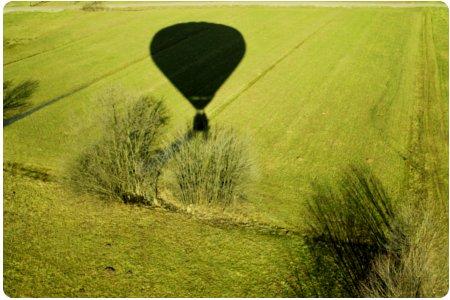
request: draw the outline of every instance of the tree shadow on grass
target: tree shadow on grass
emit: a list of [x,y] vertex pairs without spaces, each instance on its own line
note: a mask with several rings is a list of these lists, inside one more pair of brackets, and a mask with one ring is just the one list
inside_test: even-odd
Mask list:
[[303,242],[303,247],[291,255],[290,275],[287,281],[288,287],[286,297],[293,297],[308,298],[312,297],[317,298],[327,297],[328,298],[348,296],[342,286],[343,282],[332,254],[328,250],[326,246],[317,241],[313,241],[310,237],[304,237]]
[[3,118],[6,119],[11,117],[16,114],[20,113],[29,106],[28,100],[33,94],[39,86],[39,82],[34,80],[26,80],[16,84],[12,81],[5,81],[3,84]]
[[204,110],[211,101],[218,90],[236,68],[245,54],[246,46],[242,34],[237,30],[226,25],[203,22],[191,22],[177,24],[164,28],[157,32],[150,43],[150,56],[158,67],[170,81],[191,104],[197,110],[193,122],[193,131],[207,131],[209,127],[208,120]]
[[[304,283],[319,278],[325,278],[325,286],[329,282],[334,282],[334,286],[339,289],[344,297],[364,297],[363,285],[368,279],[372,272],[372,266],[375,259],[379,257],[389,257],[396,264],[400,264],[400,254],[409,244],[403,224],[392,206],[392,200],[387,194],[384,187],[368,168],[357,166],[352,166],[343,173],[340,181],[332,185],[314,185],[315,193],[309,204],[309,209],[311,213],[309,231],[305,241],[307,249],[313,263],[305,276],[306,280],[298,283],[299,297],[307,291],[314,296],[336,296],[325,293],[328,287],[324,290],[317,288],[314,295],[310,289],[310,285]],[[333,278],[327,278],[326,273],[331,271],[326,268],[332,269]],[[380,286],[383,287],[384,282],[379,281]],[[373,277],[372,280],[382,280]]]

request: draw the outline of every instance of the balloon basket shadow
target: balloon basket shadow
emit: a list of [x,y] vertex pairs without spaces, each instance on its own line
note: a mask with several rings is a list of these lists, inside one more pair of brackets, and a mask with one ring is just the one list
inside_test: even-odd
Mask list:
[[197,111],[196,115],[194,116],[193,123],[193,131],[196,132],[200,132],[207,133],[209,129],[208,119],[206,115],[203,111]]

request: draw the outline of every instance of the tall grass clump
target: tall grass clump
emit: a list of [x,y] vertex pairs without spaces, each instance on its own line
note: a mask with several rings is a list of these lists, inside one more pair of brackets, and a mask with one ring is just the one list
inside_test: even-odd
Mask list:
[[3,106],[4,118],[10,111],[22,108],[26,106],[28,101],[31,96],[39,86],[39,82],[32,80],[27,80],[16,84],[12,81],[5,81],[3,84]]
[[117,103],[126,102],[123,95],[112,92],[105,98],[113,98],[109,113],[105,121],[102,138],[82,153],[71,173],[71,179],[77,189],[86,192],[97,194],[103,197],[121,200],[126,203],[132,203],[153,204],[155,200],[156,181],[161,168],[158,157],[164,128],[168,121],[168,117],[166,109],[162,102],[147,96],[141,96],[129,109],[119,109]]
[[436,201],[421,201],[420,207],[414,206],[409,209],[403,209],[404,219],[408,221],[409,246],[404,248],[401,252],[399,261],[390,256],[379,256],[373,265],[371,277],[364,283],[364,295],[368,297],[393,297],[397,298],[410,297],[420,298],[431,297],[443,297],[448,291],[448,210],[447,205]]
[[[392,205],[392,201],[379,180],[374,176],[370,170],[354,166],[344,173],[336,187],[321,185],[315,185],[315,193],[310,203],[310,209],[312,213],[312,218],[310,224],[311,238],[315,245],[321,245],[314,251],[320,251],[332,257],[341,275],[341,285],[348,296],[359,297],[364,295],[363,283],[367,281],[371,275],[371,269],[374,262],[381,257],[387,257],[395,265],[399,265],[402,251],[407,247],[409,242],[405,233],[404,226]],[[372,275],[371,280],[376,280]]]
[[166,167],[165,176],[168,189],[175,199],[185,205],[230,205],[233,201],[244,198],[246,187],[249,181],[251,164],[246,146],[233,130],[219,127],[210,129],[207,133],[198,133],[192,132],[179,138],[176,147],[172,147],[170,158]]
[[[328,292],[337,288],[339,295],[350,297],[436,297],[444,295],[448,289],[448,204],[441,201],[427,201],[423,199],[434,200],[436,195],[427,191],[427,185],[404,194],[395,201],[400,204],[394,209],[392,200],[381,183],[368,168],[353,166],[343,173],[337,184],[325,185],[315,185],[315,192],[310,202],[311,216],[309,234],[305,240],[314,264],[305,271],[298,272],[298,268],[293,270],[294,279],[291,288],[297,296],[336,296]],[[324,267],[335,278],[331,279],[323,274]],[[322,288],[321,279],[326,284],[333,282],[331,287]]]

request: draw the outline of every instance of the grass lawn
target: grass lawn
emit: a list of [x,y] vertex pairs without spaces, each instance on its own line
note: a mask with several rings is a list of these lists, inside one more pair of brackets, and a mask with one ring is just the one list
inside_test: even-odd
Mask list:
[[[159,70],[149,56],[149,45],[154,34],[164,27],[183,22],[200,21],[224,24],[236,28],[245,38],[246,52],[241,63],[219,91],[206,109],[211,124],[229,124],[249,139],[259,177],[247,202],[239,206],[239,213],[257,221],[302,231],[307,223],[305,203],[311,193],[310,183],[335,177],[341,168],[353,163],[369,164],[393,196],[398,196],[414,189],[414,173],[410,170],[411,161],[423,162],[428,171],[426,185],[440,201],[448,198],[448,11],[444,5],[430,7],[274,7],[254,6],[162,7],[91,12],[70,9],[58,12],[4,12],[4,80],[39,80],[39,86],[23,116],[6,123],[3,130],[4,156],[4,170],[4,292],[13,297],[94,296],[224,296],[287,296],[286,280],[292,253],[302,248],[302,239],[294,235],[270,235],[247,229],[218,227],[185,215],[119,204],[107,204],[96,198],[76,196],[64,185],[65,169],[98,136],[102,109],[95,97],[111,85],[163,97],[171,113],[171,130],[175,131],[191,122],[195,111]],[[40,172],[50,175],[50,179],[34,176]]]

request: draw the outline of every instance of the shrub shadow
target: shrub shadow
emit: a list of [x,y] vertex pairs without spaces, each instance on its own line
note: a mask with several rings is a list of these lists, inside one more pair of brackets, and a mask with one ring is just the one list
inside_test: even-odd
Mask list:
[[3,118],[5,119],[10,117],[15,114],[19,113],[29,106],[28,100],[29,100],[39,86],[39,81],[33,80],[26,80],[16,84],[12,81],[5,81],[3,84]]
[[[309,273],[327,272],[323,262],[328,260],[328,266],[334,268],[336,275],[334,284],[340,286],[344,297],[363,297],[362,284],[371,276],[373,263],[376,258],[383,256],[389,257],[396,264],[400,263],[400,252],[409,245],[404,227],[393,207],[391,198],[387,194],[384,187],[368,168],[358,166],[352,166],[345,171],[336,185],[314,185],[314,195],[309,203],[309,208],[311,215],[308,235],[305,239],[305,243],[314,263]],[[384,282],[380,282],[381,287]]]

